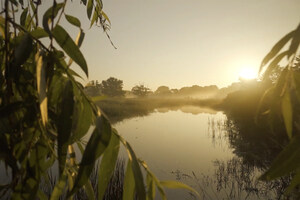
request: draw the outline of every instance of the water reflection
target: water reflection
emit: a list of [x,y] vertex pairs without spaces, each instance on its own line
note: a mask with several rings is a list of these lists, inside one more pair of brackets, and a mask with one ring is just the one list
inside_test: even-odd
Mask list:
[[179,110],[184,113],[189,113],[195,115],[204,113],[209,114],[217,114],[217,111],[207,107],[188,106],[184,106],[180,107],[170,107],[158,108],[154,110],[161,113],[166,113],[170,111],[175,111]]
[[[268,183],[257,180],[260,174],[268,168],[271,162],[282,148],[276,141],[284,140],[279,136],[270,140],[270,135],[265,134],[264,128],[260,129],[246,122],[240,122],[228,117],[222,113],[203,108],[184,107],[185,108],[172,108],[156,109],[156,112],[142,118],[134,118],[116,124],[117,129],[132,145],[139,157],[143,158],[158,177],[163,180],[177,179],[197,189],[204,199],[283,199],[284,190],[290,182],[290,177],[282,178]],[[167,194],[170,199],[195,199],[192,193],[171,190]]]
[[[208,133],[208,119],[215,119],[215,121],[223,119],[225,115],[219,112],[215,114],[203,113],[197,115],[184,113],[178,110],[176,111],[172,110],[166,113],[155,112],[146,117],[138,118],[133,118],[116,124],[115,127],[124,138],[131,143],[138,155],[147,162],[150,168],[162,180],[174,180],[174,172],[178,170],[187,174],[194,171],[197,176],[203,173],[209,175],[213,175],[214,171],[214,166],[213,162],[215,159],[224,160],[229,160],[233,155],[232,150],[228,144],[220,146],[212,144],[210,135]],[[184,199],[188,196],[187,192],[177,191],[173,190],[167,193],[170,199]],[[193,181],[186,180],[186,184],[191,184]]]

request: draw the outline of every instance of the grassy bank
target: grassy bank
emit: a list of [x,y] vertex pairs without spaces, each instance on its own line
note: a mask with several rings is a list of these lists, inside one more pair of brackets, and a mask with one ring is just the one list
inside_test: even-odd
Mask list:
[[95,102],[109,118],[112,123],[115,123],[123,120],[129,118],[141,116],[145,116],[151,113],[156,109],[161,108],[167,108],[174,109],[179,108],[183,106],[197,106],[215,108],[219,104],[219,100],[209,99],[203,99],[203,100],[188,98],[107,98]]

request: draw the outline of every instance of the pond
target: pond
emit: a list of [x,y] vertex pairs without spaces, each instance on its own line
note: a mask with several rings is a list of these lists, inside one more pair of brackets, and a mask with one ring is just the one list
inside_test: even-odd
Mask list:
[[[178,180],[191,186],[197,190],[203,199],[269,199],[280,198],[282,191],[278,191],[277,183],[266,183],[256,180],[262,172],[261,168],[245,163],[242,158],[236,155],[234,146],[230,144],[228,125],[228,120],[225,114],[207,108],[193,107],[189,106],[174,110],[166,109],[158,109],[153,113],[144,117],[138,117],[124,120],[113,125],[118,131],[132,146],[138,157],[144,160],[160,180]],[[195,199],[194,195],[186,191],[178,190],[167,190],[168,199]],[[124,150],[120,157],[126,157]]]
[[[138,157],[145,161],[148,165],[151,171],[161,180],[176,180],[189,185],[198,191],[202,199],[211,199],[216,200],[220,199],[237,200],[248,199],[252,200],[261,199],[286,199],[283,195],[285,188],[290,184],[290,177],[278,179],[278,180],[266,183],[258,180],[258,178],[269,166],[271,162],[280,150],[275,148],[274,144],[263,134],[254,130],[252,125],[242,122],[236,123],[222,112],[218,112],[208,108],[195,107],[191,106],[185,106],[180,108],[164,108],[156,109],[155,112],[143,117],[135,117],[118,122],[113,125],[118,131],[132,146]],[[166,190],[168,199],[174,200],[197,199],[193,194],[185,190]],[[0,184],[6,183],[10,178],[5,172],[5,166],[0,163]],[[121,149],[119,157],[122,163],[127,157],[125,149]],[[54,177],[57,177],[57,164],[51,170]],[[79,161],[81,156],[77,147],[75,150]],[[124,163],[118,169],[124,170]],[[157,191],[156,199],[160,199]],[[88,133],[86,139],[91,135]],[[89,132],[93,130],[92,126]]]

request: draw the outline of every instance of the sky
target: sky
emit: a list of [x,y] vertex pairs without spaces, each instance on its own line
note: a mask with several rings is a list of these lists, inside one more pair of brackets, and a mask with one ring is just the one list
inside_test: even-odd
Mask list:
[[277,41],[290,31],[296,28],[300,21],[300,0],[103,0],[104,10],[111,22],[110,36],[117,49],[112,46],[101,28],[93,27],[89,30],[89,22],[86,15],[85,7],[74,1],[65,11],[80,18],[87,36],[81,48],[89,66],[89,77],[85,82],[89,80],[96,80],[100,82],[110,77],[115,77],[124,81],[124,89],[129,90],[137,84],[143,84],[153,90],[159,86],[164,85],[174,88],[196,85],[204,86],[209,85],[216,85],[220,87],[225,87],[238,80],[241,73],[245,68],[249,68],[257,72],[262,59]]

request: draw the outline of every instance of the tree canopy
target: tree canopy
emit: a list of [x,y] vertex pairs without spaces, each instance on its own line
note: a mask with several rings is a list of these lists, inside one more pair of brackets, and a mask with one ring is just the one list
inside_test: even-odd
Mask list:
[[100,89],[102,93],[111,97],[118,96],[124,96],[125,92],[124,90],[123,92],[123,81],[113,77],[111,77],[106,80],[103,80],[101,84],[100,85]]
[[138,85],[137,85],[132,88],[132,90],[131,90],[134,95],[142,97],[147,96],[150,91],[151,90],[142,84]]

